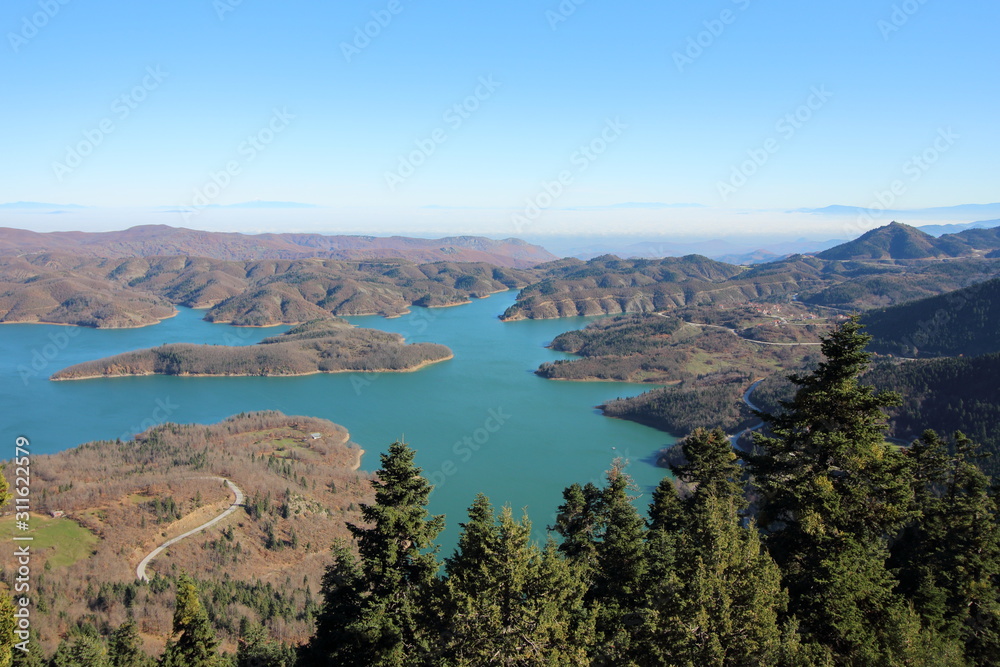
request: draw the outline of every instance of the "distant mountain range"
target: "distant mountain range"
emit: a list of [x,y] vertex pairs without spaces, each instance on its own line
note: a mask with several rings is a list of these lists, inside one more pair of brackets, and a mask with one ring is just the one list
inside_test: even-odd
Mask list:
[[68,204],[64,205],[39,202],[30,202],[18,201],[20,202],[0,203],[0,209],[28,209],[32,210],[37,209],[81,209],[86,207],[74,204]]
[[[748,241],[744,239],[717,239],[684,242],[667,239],[638,240],[626,238],[615,239],[581,238],[577,243],[571,244],[564,240],[552,244],[552,248],[562,254],[586,261],[600,255],[611,254],[624,258],[651,258],[680,257],[696,254],[732,264],[755,264],[773,261],[795,254],[814,253],[842,243],[844,239],[817,240],[801,239],[790,240],[764,239],[757,241]],[[544,239],[533,239],[548,248],[550,244]]]
[[994,219],[965,223],[937,225],[921,225],[917,227],[922,231],[933,236],[939,236],[947,234],[957,233],[968,229],[989,228],[1000,226],[1000,219]]
[[834,205],[818,208],[808,208],[794,209],[793,213],[804,213],[833,216],[846,216],[869,215],[876,219],[890,217],[912,220],[917,219],[943,219],[1000,217],[1000,203],[989,203],[987,204],[966,204],[944,207],[934,207],[918,209],[874,209],[854,206]]
[[161,225],[146,225],[113,232],[58,232],[40,233],[20,229],[0,228],[0,255],[18,255],[41,252],[64,252],[83,256],[112,258],[166,256],[193,256],[224,260],[327,258],[346,260],[364,260],[384,258],[401,258],[420,263],[440,261],[459,262],[483,262],[505,267],[526,268],[558,258],[543,248],[515,238],[500,240],[471,236],[424,239],[404,237],[344,236],[287,233],[250,235],[238,233],[209,232]]
[[909,225],[893,222],[888,225],[869,231],[857,239],[820,252],[815,256],[827,260],[901,260],[990,256],[991,252],[1000,250],[1000,227],[985,229],[975,228],[935,237]]

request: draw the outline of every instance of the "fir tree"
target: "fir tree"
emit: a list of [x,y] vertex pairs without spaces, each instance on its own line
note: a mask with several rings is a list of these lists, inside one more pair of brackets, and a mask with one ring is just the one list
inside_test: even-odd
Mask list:
[[[10,592],[6,585],[0,583],[0,667],[9,667],[13,659],[12,651],[17,638],[15,634],[17,627],[14,615],[15,611]],[[5,466],[0,465],[0,507],[4,507],[11,498],[7,481],[3,473]],[[18,654],[23,652],[17,649]]]
[[161,662],[164,667],[218,667],[219,657],[216,650],[218,643],[206,612],[198,596],[198,592],[193,580],[187,574],[182,574],[177,583],[176,605],[173,620],[173,634],[177,637],[167,647]]
[[761,414],[774,435],[754,434],[756,453],[749,457],[749,466],[759,498],[759,515],[771,554],[780,565],[790,594],[790,611],[799,620],[805,639],[827,645],[840,660],[861,664],[878,664],[911,659],[907,647],[920,643],[902,633],[914,625],[904,602],[893,590],[895,584],[885,566],[888,540],[909,516],[912,493],[908,485],[904,458],[884,442],[885,418],[882,409],[898,404],[898,397],[860,384],[857,377],[868,367],[867,337],[854,317],[823,339],[822,350],[826,358],[811,375],[790,377],[798,389],[792,401],[783,404],[784,412],[778,415]]
[[74,639],[71,646],[69,654],[73,665],[80,667],[110,667],[107,651],[103,642],[99,637],[94,637],[87,635],[81,635]]
[[630,477],[623,471],[627,462],[618,459],[607,473],[607,484],[603,490],[599,507],[601,519],[601,540],[597,546],[597,569],[590,597],[595,602],[598,639],[598,658],[612,664],[629,664],[633,658],[631,651],[631,631],[642,614],[641,603],[643,582],[647,565],[645,554],[645,524],[633,504],[629,493],[634,487]]
[[602,491],[591,482],[583,486],[575,483],[563,491],[564,503],[558,507],[556,523],[549,528],[560,535],[562,539],[559,550],[567,556],[587,568],[596,566],[597,535],[600,528],[600,506]]
[[707,430],[699,427],[681,442],[681,449],[687,462],[683,465],[670,467],[679,480],[696,485],[698,495],[710,494],[716,497],[731,497],[735,499],[742,496],[742,485],[740,481],[742,471],[738,463],[736,454],[730,444],[729,439],[721,429]]
[[111,634],[108,644],[108,654],[111,667],[147,667],[153,664],[153,660],[143,652],[137,626],[134,619],[130,618]]
[[[339,552],[324,581],[325,605],[340,610],[337,615],[326,609],[321,613],[311,655],[316,664],[347,665],[416,665],[425,662],[436,639],[430,627],[430,607],[438,566],[433,543],[445,524],[443,516],[429,517],[426,507],[431,488],[413,462],[414,452],[405,443],[395,442],[381,458],[382,466],[372,484],[375,490],[375,505],[361,505],[361,513],[368,527],[348,525],[357,545],[360,560],[356,561],[343,550]],[[329,639],[335,636],[340,639],[336,643]]]
[[293,667],[297,661],[294,649],[269,637],[265,628],[258,623],[249,623],[242,629],[236,656],[236,667]]
[[695,490],[685,502],[679,498],[670,480],[663,480],[654,495],[647,548],[650,578],[647,589],[650,616],[639,632],[640,655],[655,656],[655,664],[730,665],[777,663],[783,641],[778,619],[786,601],[776,564],[763,549],[755,525],[744,526],[740,511],[746,505],[738,482],[741,472],[728,439],[723,432],[698,429],[681,443],[688,463],[674,469],[675,474]]
[[44,667],[46,664],[39,642],[39,638],[35,629],[30,627],[26,648],[27,652],[16,648],[13,651],[13,657],[12,664],[16,667]]
[[583,606],[585,585],[551,543],[543,552],[530,542],[530,522],[525,518],[516,522],[509,507],[505,507],[497,520],[488,500],[480,494],[471,508],[455,555],[447,560],[445,623],[447,642],[443,663],[458,665],[576,665],[585,659],[590,627]]
[[960,642],[973,665],[989,665],[1000,655],[1000,529],[997,504],[989,491],[989,480],[975,464],[977,447],[960,432],[954,435],[954,455],[949,457],[947,444],[934,431],[928,431],[907,450],[912,473],[917,519],[907,526],[893,546],[892,564],[898,567],[901,591],[911,599],[927,623]]
[[[10,591],[5,584],[0,584],[0,667],[10,667],[13,660],[13,651],[18,653],[22,651],[13,649],[14,644],[18,641],[15,632],[17,628],[14,614],[15,610]],[[2,478],[2,471],[0,471],[0,478]]]

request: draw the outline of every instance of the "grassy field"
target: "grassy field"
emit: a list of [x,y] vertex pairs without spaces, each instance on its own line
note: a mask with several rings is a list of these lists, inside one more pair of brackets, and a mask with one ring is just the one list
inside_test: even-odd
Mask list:
[[92,555],[93,551],[99,540],[98,537],[69,518],[53,518],[32,513],[30,520],[31,531],[15,530],[15,518],[11,516],[0,519],[0,534],[35,537],[31,544],[33,552],[43,554],[47,562],[54,568],[65,567]]

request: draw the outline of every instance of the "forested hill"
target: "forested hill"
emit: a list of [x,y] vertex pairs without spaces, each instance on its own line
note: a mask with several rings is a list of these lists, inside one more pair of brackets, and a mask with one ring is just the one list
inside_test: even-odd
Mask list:
[[874,338],[870,349],[880,353],[910,357],[933,356],[979,355],[1000,351],[1000,279],[994,279],[959,290],[866,313],[862,320],[868,331]]
[[980,229],[971,229],[952,234],[946,234],[936,238],[914,227],[895,222],[868,232],[857,239],[834,247],[817,254],[819,258],[829,260],[909,260],[981,256],[986,253],[1000,248],[1000,228]]
[[890,436],[908,442],[919,436],[925,429],[932,428],[941,432],[961,431],[983,446],[984,456],[978,463],[985,472],[1000,480],[1000,404],[1000,354],[990,354],[974,358],[948,358],[897,363],[885,362],[877,364],[864,376],[863,381],[881,390],[893,390],[899,392],[903,401],[901,406],[890,409]]
[[160,225],[142,225],[119,231],[101,232],[59,232],[39,233],[20,229],[0,228],[0,254],[11,255],[45,252],[69,253],[84,257],[118,258],[164,256],[194,256],[222,260],[299,259],[311,257],[347,260],[367,260],[396,258],[419,262],[449,261],[456,262],[484,262],[506,267],[527,268],[556,258],[539,246],[514,238],[499,240],[473,236],[446,237],[437,239],[309,234],[304,233],[260,234],[255,235],[204,231]]
[[[343,502],[359,495],[358,476],[338,462],[357,462],[344,434],[327,422],[272,414],[244,415],[215,426],[166,424],[129,441],[100,442],[36,461],[39,509],[71,511],[79,526],[60,516],[62,529],[90,532],[98,557],[78,552],[74,564],[51,562],[61,553],[34,541],[32,628],[47,650],[17,663],[58,667],[149,666],[142,644],[145,635],[165,667],[380,665],[477,667],[481,665],[705,665],[991,667],[1000,653],[1000,510],[987,478],[976,466],[976,444],[961,435],[925,434],[906,451],[887,444],[882,412],[894,400],[857,381],[869,362],[859,324],[851,318],[827,336],[822,349],[827,361],[796,381],[797,390],[780,417],[772,417],[742,466],[725,433],[698,428],[679,444],[683,457],[640,504],[623,460],[612,461],[603,481],[566,486],[544,546],[533,542],[531,523],[507,506],[498,511],[482,493],[473,497],[454,551],[441,561],[438,541],[447,519],[427,510],[432,487],[416,463],[416,452],[401,441],[390,444],[360,506]],[[215,474],[232,478],[247,490],[248,502],[216,529],[181,542],[156,559],[157,576],[147,584],[133,581],[131,567],[160,539],[232,502]],[[10,596],[0,596],[0,660],[8,665],[16,621]],[[5,580],[13,584],[18,570],[8,552]],[[317,592],[317,569],[327,566]]]
[[401,315],[412,305],[437,306],[462,303],[500,291],[523,287],[538,278],[534,272],[480,263],[440,262],[419,264],[399,259],[360,262],[316,259],[233,261],[196,257],[146,257],[123,259],[93,259],[56,252],[12,257],[0,257],[0,322],[36,322],[70,324],[100,328],[119,328],[151,325],[175,313],[174,305],[208,309],[205,320],[255,326],[295,324],[322,317],[369,314]]
[[[270,412],[243,413],[215,424],[163,424],[130,438],[92,442],[54,454],[32,458],[32,536],[31,642],[27,655],[15,649],[15,665],[74,667],[150,667],[159,663],[142,655],[142,649],[158,654],[177,640],[172,625],[178,577],[190,575],[208,599],[205,612],[224,648],[234,652],[240,633],[255,627],[269,642],[301,643],[311,635],[319,602],[317,594],[332,541],[349,537],[345,522],[359,521],[358,503],[371,502],[370,474],[357,470],[363,453],[344,428],[323,419]],[[156,547],[220,514],[233,503],[233,493],[219,477],[233,481],[245,494],[244,506],[215,526],[178,542],[149,563],[146,583],[136,581],[136,565]],[[18,565],[13,548],[0,555],[0,578],[12,587]],[[164,666],[187,667],[202,664],[229,667],[229,662],[164,661]],[[289,667],[289,662],[243,662],[264,667]],[[0,519],[7,534],[13,529],[13,513]],[[16,467],[7,464],[4,473],[13,485]],[[51,663],[46,661],[62,641],[64,650]],[[0,498],[5,487],[0,475]]]
[[726,264],[695,255],[660,260],[624,259],[607,255],[584,262],[569,259],[542,265],[535,270],[542,277],[521,291],[516,302],[501,316],[502,320],[540,319],[587,315],[657,312],[692,306],[732,307],[755,302],[788,302],[792,300],[853,311],[896,304],[961,288],[1000,275],[1000,261],[981,257],[969,257],[942,262],[917,259],[878,261],[840,261],[800,255],[750,268]]
[[71,366],[54,374],[52,380],[65,380],[157,374],[172,375],[260,376],[298,375],[326,372],[361,371],[369,372],[414,370],[428,364],[452,358],[451,350],[445,346],[431,343],[406,344],[402,336],[373,329],[357,328],[339,319],[315,321],[298,326],[283,334],[265,339],[255,345],[235,346],[185,344],[168,344],[155,348],[133,351]]
[[916,259],[957,256],[964,253],[968,246],[953,238],[958,235],[949,235],[937,238],[908,225],[893,222],[886,226],[871,230],[857,239],[834,247],[817,254],[818,258],[832,260],[849,260]]

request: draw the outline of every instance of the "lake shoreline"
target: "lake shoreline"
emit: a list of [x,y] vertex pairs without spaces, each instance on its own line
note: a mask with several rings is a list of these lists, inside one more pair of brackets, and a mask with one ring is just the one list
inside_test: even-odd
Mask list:
[[201,378],[265,377],[270,378],[302,377],[325,374],[362,373],[408,373],[417,371],[434,364],[454,359],[454,353],[440,359],[423,361],[415,366],[403,369],[380,369],[374,370],[348,369],[325,371],[321,370],[299,373],[265,374],[207,374],[189,373],[173,374],[152,372],[108,375],[104,374],[62,378],[50,377],[49,380],[53,382],[62,382],[97,379],[108,379],[130,377],[147,377],[151,376]]

